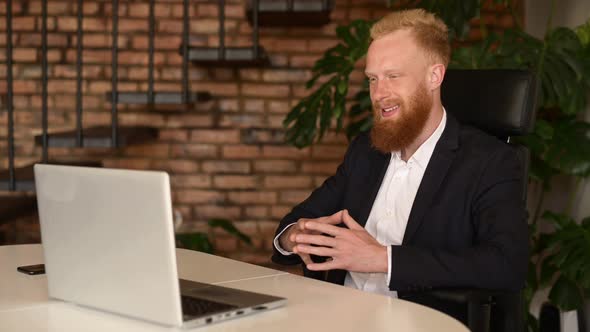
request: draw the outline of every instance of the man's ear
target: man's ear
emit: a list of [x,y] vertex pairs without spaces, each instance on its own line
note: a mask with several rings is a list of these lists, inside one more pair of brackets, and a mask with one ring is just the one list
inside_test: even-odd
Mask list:
[[435,64],[430,66],[429,70],[429,74],[428,83],[431,91],[439,88],[443,81],[446,70],[445,66],[442,64]]

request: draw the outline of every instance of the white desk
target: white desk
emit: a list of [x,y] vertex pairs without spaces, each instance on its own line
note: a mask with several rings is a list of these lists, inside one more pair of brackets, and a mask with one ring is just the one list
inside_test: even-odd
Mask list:
[[[180,278],[223,285],[229,287],[265,293],[288,298],[287,306],[275,310],[194,329],[198,331],[251,331],[264,332],[357,331],[447,331],[468,332],[467,328],[457,321],[432,309],[409,302],[363,292],[249,264],[197,252],[178,249],[177,256]],[[46,275],[30,276],[15,271],[17,266],[43,263],[42,247],[38,245],[21,245],[17,246],[0,246],[0,331],[148,331],[184,331],[180,329],[169,328],[94,310],[59,301],[48,300]],[[207,265],[206,269],[198,268]]]

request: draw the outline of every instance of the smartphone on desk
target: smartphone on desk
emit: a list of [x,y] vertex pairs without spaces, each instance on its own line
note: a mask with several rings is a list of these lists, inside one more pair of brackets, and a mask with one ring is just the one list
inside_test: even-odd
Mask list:
[[30,275],[35,275],[44,274],[45,272],[45,268],[44,264],[36,264],[34,265],[30,265],[17,267],[17,271]]

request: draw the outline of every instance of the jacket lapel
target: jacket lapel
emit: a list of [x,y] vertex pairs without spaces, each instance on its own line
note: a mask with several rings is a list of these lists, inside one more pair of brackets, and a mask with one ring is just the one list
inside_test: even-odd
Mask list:
[[445,129],[435,148],[424,174],[412,207],[403,240],[403,244],[408,244],[412,237],[419,228],[423,220],[425,214],[431,205],[442,183],[455,156],[455,151],[458,147],[459,133],[459,123],[447,112],[447,121]]

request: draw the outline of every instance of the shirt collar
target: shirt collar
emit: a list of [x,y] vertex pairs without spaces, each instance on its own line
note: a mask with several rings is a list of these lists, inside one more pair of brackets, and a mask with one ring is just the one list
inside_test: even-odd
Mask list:
[[[447,120],[446,111],[443,106],[443,115],[441,120],[438,126],[435,130],[425,142],[419,147],[408,161],[408,162],[412,161],[418,164],[420,167],[425,168],[427,165],[433,153],[434,149],[442,134],[445,128]],[[401,160],[401,151],[393,151],[392,154],[392,158],[397,158]]]

